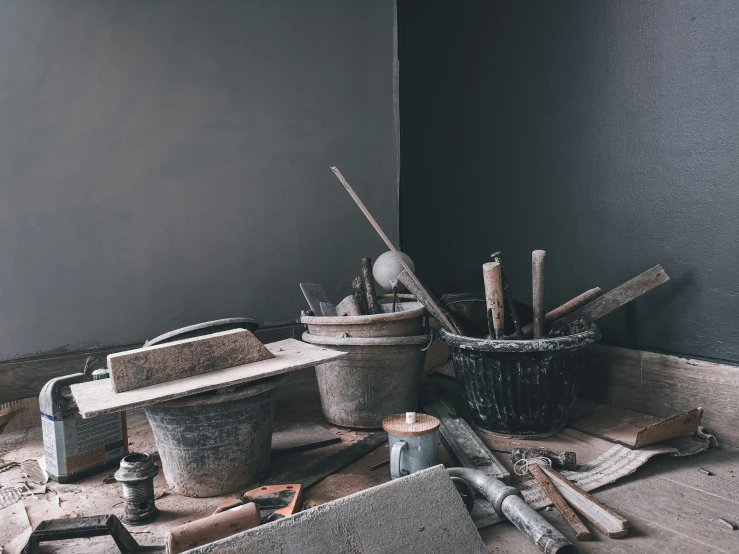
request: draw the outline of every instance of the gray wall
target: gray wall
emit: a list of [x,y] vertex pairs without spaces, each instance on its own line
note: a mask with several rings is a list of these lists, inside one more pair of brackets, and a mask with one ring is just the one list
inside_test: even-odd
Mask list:
[[304,305],[298,282],[321,282],[337,302],[346,291],[363,255],[375,256],[385,250],[328,167],[338,165],[385,229],[397,238],[397,169],[393,101],[393,0],[282,0],[244,1],[160,0],[32,1],[0,0],[0,359],[143,340],[173,328],[213,318],[239,316],[273,320],[293,319]]
[[530,302],[530,252],[536,248],[547,249],[550,308],[595,285],[607,290],[660,262],[673,280],[602,321],[606,341],[622,345],[739,362],[739,43],[739,4],[734,1],[607,1],[530,2],[471,0],[461,2],[400,0],[399,7],[402,151],[401,192],[403,248],[414,258],[420,274],[437,293],[482,290],[481,267],[492,251],[501,250],[516,296]]

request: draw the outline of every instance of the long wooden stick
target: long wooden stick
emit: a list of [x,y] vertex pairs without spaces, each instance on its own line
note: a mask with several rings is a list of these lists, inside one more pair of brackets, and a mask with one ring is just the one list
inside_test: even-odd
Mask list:
[[[545,319],[546,323],[550,323],[558,319],[563,317],[577,309],[591,302],[602,294],[602,290],[596,287],[581,294],[547,313]],[[533,322],[526,325],[522,328],[522,333],[524,338],[532,338],[534,326]],[[511,339],[516,337],[515,333],[505,337]]]
[[532,300],[533,312],[533,335],[534,339],[540,339],[546,332],[546,327],[545,294],[546,252],[542,250],[536,250],[532,252],[532,282],[533,296]]
[[538,465],[534,464],[529,465],[529,471],[536,480],[553,503],[557,508],[573,530],[578,541],[586,541],[592,539],[592,534],[570,507]]
[[557,320],[552,324],[551,331],[557,331],[579,319],[585,319],[589,322],[593,322],[669,280],[669,277],[660,265],[656,265],[638,276],[622,284],[588,304],[564,317]]
[[596,527],[605,533],[611,538],[619,538],[628,534],[629,522],[613,510],[583,490],[550,467],[546,466],[540,466],[549,478],[552,484],[574,510],[578,512]]
[[498,339],[503,338],[504,317],[503,300],[503,283],[501,269],[501,264],[498,262],[489,262],[483,265],[483,278],[487,312],[489,315],[489,331],[491,338]]
[[411,279],[419,289],[426,293],[426,301],[431,303],[432,307],[438,313],[434,315],[439,319],[439,322],[448,332],[455,333],[455,327],[452,322],[448,319],[441,309],[431,298],[427,291],[416,277],[411,269],[365,206],[356,194],[337,167],[331,165],[331,169],[381,238],[392,252],[408,274]]

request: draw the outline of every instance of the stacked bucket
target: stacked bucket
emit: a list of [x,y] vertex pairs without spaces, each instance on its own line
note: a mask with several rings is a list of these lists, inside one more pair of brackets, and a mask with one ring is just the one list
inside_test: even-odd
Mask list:
[[381,305],[385,313],[370,315],[331,317],[301,316],[301,322],[309,328],[302,338],[307,343],[347,352],[347,357],[315,366],[323,413],[327,421],[339,426],[364,429],[380,428],[385,416],[417,410],[425,353],[431,339],[424,324],[425,308],[418,302],[405,302],[397,305],[395,314],[390,304]]

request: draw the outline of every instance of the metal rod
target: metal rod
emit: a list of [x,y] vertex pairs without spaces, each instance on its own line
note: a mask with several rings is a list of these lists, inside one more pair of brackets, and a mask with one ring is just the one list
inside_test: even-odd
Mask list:
[[461,477],[478,493],[484,496],[493,506],[498,515],[510,521],[542,551],[546,554],[577,554],[578,549],[563,535],[523,500],[518,489],[504,484],[496,478],[473,469],[463,468],[448,468],[449,476]]

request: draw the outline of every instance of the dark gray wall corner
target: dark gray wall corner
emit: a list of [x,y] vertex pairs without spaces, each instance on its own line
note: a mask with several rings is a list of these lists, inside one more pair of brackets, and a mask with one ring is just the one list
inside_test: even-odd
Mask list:
[[404,249],[415,259],[419,274],[438,293],[482,290],[481,267],[493,250],[501,250],[516,297],[531,301],[530,252],[537,247],[548,250],[548,301],[552,307],[595,285],[607,290],[660,262],[673,280],[601,321],[606,341],[626,346],[739,362],[739,216],[739,4],[732,1],[515,2],[398,0],[401,74],[402,230]]
[[337,164],[382,225],[397,240],[397,167],[393,105],[393,0],[274,0],[267,2],[172,0],[133,3],[128,0],[0,2],[0,360],[51,351],[135,342],[187,324],[220,317],[243,316],[278,321],[295,317],[304,305],[298,282],[321,282],[337,302],[347,290],[363,255],[376,256],[385,249],[331,172],[328,166]]

